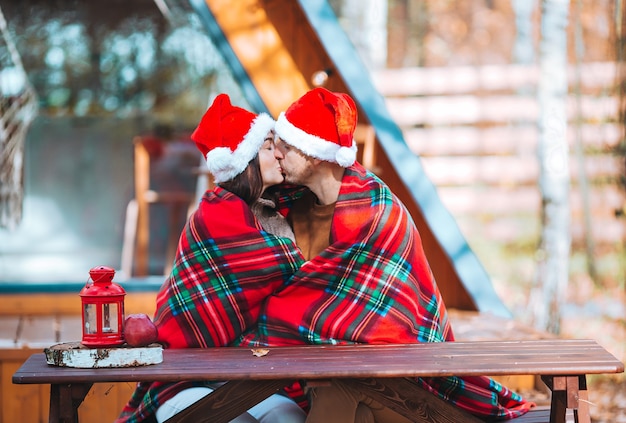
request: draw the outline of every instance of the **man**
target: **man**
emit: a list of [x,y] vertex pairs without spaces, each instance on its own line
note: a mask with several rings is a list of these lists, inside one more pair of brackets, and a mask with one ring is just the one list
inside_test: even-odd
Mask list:
[[[444,342],[454,340],[444,304],[424,253],[418,231],[406,208],[381,180],[356,162],[356,147],[353,136],[357,121],[357,106],[348,95],[317,88],[306,93],[279,116],[275,128],[277,136],[276,153],[288,183],[307,187],[289,196],[287,217],[294,230],[297,244],[308,261],[295,273],[289,284],[267,299],[256,332],[245,335],[244,343],[254,345],[381,343]],[[425,389],[480,417],[511,418],[525,413],[529,406],[520,397],[487,378],[433,378],[415,380]],[[307,422],[355,421],[356,404],[367,405],[377,422],[404,422],[408,420],[337,384],[327,388],[315,388],[311,394],[312,406]]]

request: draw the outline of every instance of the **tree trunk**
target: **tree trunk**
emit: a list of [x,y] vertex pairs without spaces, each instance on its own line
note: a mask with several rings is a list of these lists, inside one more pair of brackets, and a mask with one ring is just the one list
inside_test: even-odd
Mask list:
[[538,98],[540,107],[539,128],[538,156],[540,171],[539,180],[542,202],[542,226],[540,244],[537,254],[538,260],[536,283],[531,294],[531,308],[533,312],[533,321],[536,328],[558,334],[560,330],[561,309],[568,287],[569,256],[571,247],[569,193],[570,187],[569,150],[566,137],[567,119],[566,111],[567,81],[567,43],[566,30],[568,22],[569,0],[542,0],[541,36],[540,47],[540,76]]
[[516,35],[513,54],[515,63],[524,64],[533,64],[535,61],[535,53],[532,32],[532,16],[537,4],[537,0],[511,0],[513,9],[515,13]]
[[387,62],[387,10],[388,8],[386,0],[344,0],[341,15],[345,19],[344,28],[350,36],[351,40],[360,54],[363,61],[370,70],[377,70],[385,67]]

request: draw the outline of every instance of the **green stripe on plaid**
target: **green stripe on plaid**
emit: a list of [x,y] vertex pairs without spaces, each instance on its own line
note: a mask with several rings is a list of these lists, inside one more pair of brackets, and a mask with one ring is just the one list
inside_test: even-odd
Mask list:
[[[420,236],[406,208],[379,179],[357,164],[345,170],[331,228],[331,245],[319,256],[304,264],[293,276],[291,281],[275,294],[268,298],[256,330],[243,335],[241,344],[273,346],[291,344],[405,343],[454,341],[445,306],[422,248]],[[483,418],[509,418],[523,414],[527,408],[523,400],[516,394],[486,378],[457,378],[451,377],[418,381],[429,391]]]
[[[238,197],[220,187],[206,193],[197,210],[190,218],[182,232],[173,269],[157,295],[157,311],[154,318],[159,330],[159,342],[170,348],[220,347],[229,345],[243,333],[256,325],[264,300],[282,285],[287,283],[294,272],[303,264],[304,260],[300,252],[290,240],[276,237],[264,231],[248,206]],[[190,381],[174,384],[153,383],[138,386],[132,398],[124,409],[117,422],[132,422],[153,421],[155,412],[159,405],[183,389],[193,386],[202,386],[207,383]]]

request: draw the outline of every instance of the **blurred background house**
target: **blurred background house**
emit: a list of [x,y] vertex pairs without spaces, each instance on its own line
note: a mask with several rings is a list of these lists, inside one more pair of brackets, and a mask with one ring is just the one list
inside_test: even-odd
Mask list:
[[[23,198],[21,214],[5,217],[0,232],[0,281],[82,281],[90,265],[103,263],[120,269],[127,206],[134,194],[133,139],[139,135],[152,135],[181,143],[166,143],[168,151],[152,170],[157,183],[178,184],[177,189],[194,192],[193,154],[183,143],[216,93],[227,91],[244,107],[246,99],[192,7],[185,1],[80,2],[82,1],[2,1],[1,8],[7,22],[3,47],[3,86],[7,86],[12,63],[7,41],[12,42],[37,99],[38,115],[29,126],[23,146]],[[380,92],[385,96],[392,117],[401,128],[410,147],[420,157],[441,198],[510,307],[523,314],[536,266],[541,204],[537,183],[537,103],[533,97],[537,84],[537,55],[540,15],[539,2],[478,0],[465,2],[395,1],[345,1],[330,2]],[[624,292],[623,245],[623,135],[619,121],[616,43],[621,1],[572,1],[568,30],[568,60],[570,64],[569,136],[572,174],[572,293],[601,288],[615,293]],[[155,204],[151,232],[150,273],[161,273],[168,231],[166,206]]]
[[[47,283],[53,291],[65,283],[84,283],[92,266],[104,264],[119,269],[118,281],[130,277],[134,269],[123,263],[125,241],[128,237],[129,206],[136,197],[136,145],[140,141],[151,160],[151,189],[195,196],[201,159],[187,137],[212,99],[220,92],[228,92],[238,105],[253,108],[191,2],[180,0],[112,0],[105,2],[70,0],[0,0],[4,22],[0,44],[0,86],[4,111],[16,98],[23,97],[23,142],[12,149],[12,172],[21,174],[19,193],[9,195],[3,178],[0,230],[0,287]],[[528,321],[529,297],[543,253],[538,247],[541,229],[541,196],[538,186],[538,62],[541,15],[540,1],[524,0],[334,0],[329,2],[413,153],[419,157],[425,171],[470,246],[486,270],[500,298],[518,321]],[[568,29],[568,134],[571,189],[571,225],[570,284],[563,310],[562,335],[595,338],[622,359],[626,356],[626,315],[624,255],[624,123],[620,113],[624,83],[619,71],[623,58],[624,2],[620,0],[571,0]],[[157,285],[168,263],[167,247],[184,223],[185,210],[172,214],[172,204],[151,204],[148,272]],[[0,157],[10,157],[6,143]]]

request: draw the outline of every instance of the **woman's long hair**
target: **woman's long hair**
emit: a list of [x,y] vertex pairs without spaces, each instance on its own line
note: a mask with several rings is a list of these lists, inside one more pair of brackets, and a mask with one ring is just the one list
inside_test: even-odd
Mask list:
[[260,163],[258,153],[249,163],[243,172],[234,177],[233,179],[219,183],[218,185],[240,197],[249,205],[251,205],[259,199],[263,192],[263,182],[260,167]]

